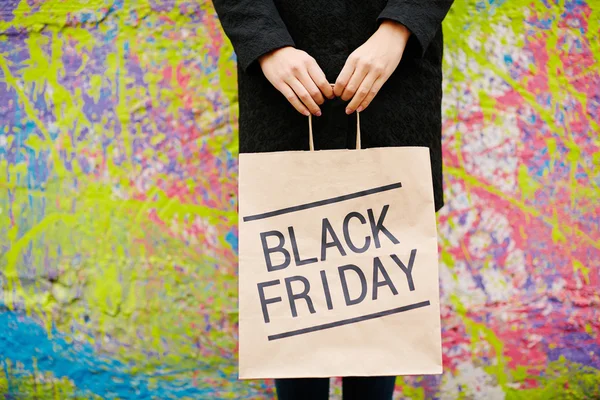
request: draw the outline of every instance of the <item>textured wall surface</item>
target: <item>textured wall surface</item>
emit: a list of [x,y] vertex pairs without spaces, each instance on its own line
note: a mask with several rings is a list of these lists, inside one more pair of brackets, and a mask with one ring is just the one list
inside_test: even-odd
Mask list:
[[[238,382],[236,378],[236,115],[235,58],[208,0],[0,0],[0,397],[7,399],[272,399],[272,382]],[[457,1],[444,25],[446,39],[444,121],[447,205],[439,215],[444,354],[446,371],[442,377],[398,378],[397,397],[411,399],[600,399],[600,5],[598,0]]]

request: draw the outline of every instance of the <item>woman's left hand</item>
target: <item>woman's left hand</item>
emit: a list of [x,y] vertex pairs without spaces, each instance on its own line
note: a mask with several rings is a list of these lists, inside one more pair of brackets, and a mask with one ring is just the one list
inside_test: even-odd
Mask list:
[[368,41],[358,48],[350,55],[335,84],[334,93],[345,101],[351,100],[346,109],[346,113],[350,114],[357,110],[362,111],[369,105],[381,88],[398,66],[402,57],[410,32],[405,26],[393,21],[386,20],[381,23],[379,28]]

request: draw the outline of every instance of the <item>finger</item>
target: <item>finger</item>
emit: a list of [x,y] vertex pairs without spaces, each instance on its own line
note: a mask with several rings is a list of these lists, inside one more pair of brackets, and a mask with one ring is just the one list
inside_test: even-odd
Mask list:
[[366,66],[358,66],[355,70],[353,74],[345,88],[341,96],[342,100],[347,101],[353,98],[356,92],[367,75],[369,71]]
[[282,82],[277,88],[286,98],[295,109],[302,114],[306,116],[310,116],[310,112],[300,100],[292,89],[288,84]]
[[367,108],[378,93],[385,82],[384,78],[380,76],[374,83],[370,90],[368,94],[357,109],[358,112],[360,112]]
[[333,89],[327,79],[324,73],[316,62],[308,68],[309,75],[318,87],[324,96],[332,100],[335,97]]
[[363,102],[370,93],[373,86],[378,77],[374,72],[370,72],[364,79],[360,85],[346,109],[346,113],[349,114],[353,113]]
[[356,62],[354,57],[350,56],[339,75],[336,81],[334,89],[334,93],[337,97],[341,97],[350,79],[354,72],[356,66]]
[[305,70],[299,74],[298,78],[304,87],[308,92],[314,101],[319,105],[324,103],[324,97],[316,83],[315,83],[307,70]]
[[309,93],[306,89],[298,79],[294,77],[287,81],[286,82],[291,88],[295,93],[300,100],[312,114],[318,116],[322,115],[320,109]]

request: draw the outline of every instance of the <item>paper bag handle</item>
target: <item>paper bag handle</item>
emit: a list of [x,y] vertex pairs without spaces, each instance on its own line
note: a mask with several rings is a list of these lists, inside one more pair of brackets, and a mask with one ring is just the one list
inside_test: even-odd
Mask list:
[[[360,118],[360,114],[357,110],[356,115],[357,120],[356,135],[356,149],[359,150],[361,149],[361,141]],[[310,151],[314,151],[314,140],[313,133],[312,118],[312,114],[309,114],[308,121],[309,119],[309,145]],[[332,88],[335,85],[331,84]]]
[[[359,112],[356,112],[357,123],[356,134],[356,149],[359,150],[361,149],[361,139],[360,120],[360,116]],[[309,139],[310,151],[314,151],[313,127],[312,126],[312,114],[310,114],[308,118],[309,118]]]

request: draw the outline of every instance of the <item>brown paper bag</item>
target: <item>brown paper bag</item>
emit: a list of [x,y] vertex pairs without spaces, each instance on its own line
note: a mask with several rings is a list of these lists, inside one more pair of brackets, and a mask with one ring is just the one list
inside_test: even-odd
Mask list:
[[[239,189],[239,379],[270,378],[442,374],[442,365],[436,220],[428,149],[419,147],[360,149],[360,122],[357,123],[357,150],[307,151],[240,154]],[[309,118],[309,138],[312,150],[312,124]]]

